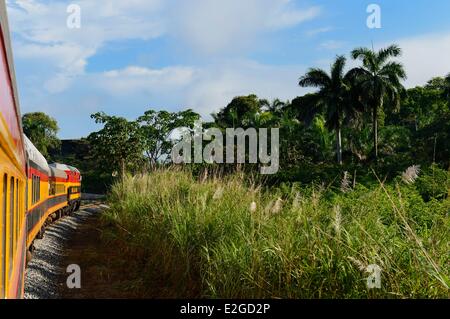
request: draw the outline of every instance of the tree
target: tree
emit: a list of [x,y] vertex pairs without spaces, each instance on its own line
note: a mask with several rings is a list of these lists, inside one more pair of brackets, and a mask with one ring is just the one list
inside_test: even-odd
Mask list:
[[219,127],[226,128],[234,128],[239,127],[246,128],[254,126],[254,122],[262,112],[262,108],[269,103],[265,100],[261,100],[255,95],[254,94],[247,96],[243,96],[234,98],[228,105],[217,113],[212,115],[216,123]]
[[445,115],[446,109],[446,101],[443,95],[443,88],[439,88],[435,86],[430,85],[430,81],[425,87],[420,87],[420,86],[406,90],[401,102],[400,112],[386,112],[388,116],[388,124],[394,125],[401,124],[411,127],[416,132],[420,129]]
[[403,67],[400,63],[388,60],[392,58],[401,56],[401,49],[396,45],[392,45],[377,52],[366,48],[358,48],[352,51],[352,58],[362,60],[362,66],[355,68],[349,72],[357,81],[360,96],[363,102],[372,112],[373,138],[375,160],[378,158],[378,111],[388,104],[395,109],[398,109],[400,104],[400,94],[404,89],[400,81],[406,79],[406,74]]
[[269,112],[274,113],[272,114],[277,115],[281,114],[282,110],[288,103],[284,102],[277,98],[270,102],[269,101],[264,99],[260,101],[261,106],[262,106]]
[[446,76],[445,80],[444,95],[448,103],[448,107],[450,110],[450,73]]
[[344,70],[347,59],[343,56],[338,56],[333,64],[331,68],[331,73],[329,76],[324,70],[315,68],[309,70],[305,75],[300,78],[299,85],[302,87],[315,87],[319,89],[317,93],[309,95],[303,100],[307,102],[306,106],[307,110],[303,111],[305,118],[312,120],[318,114],[324,112],[326,121],[327,128],[336,132],[336,150],[338,163],[342,165],[342,135],[341,131],[344,120],[349,121],[356,115],[356,104],[351,99],[352,80],[349,74],[344,74]]
[[25,134],[32,142],[42,154],[44,157],[48,157],[50,149],[57,149],[60,147],[61,143],[57,136],[59,129],[57,121],[44,113],[40,112],[30,113],[23,115],[22,120],[23,130]]
[[120,117],[110,116],[102,112],[91,115],[96,123],[104,124],[104,127],[100,131],[90,134],[88,138],[95,156],[99,162],[103,163],[103,167],[111,172],[120,171],[123,178],[129,166],[136,169],[142,161],[143,157],[144,147],[141,137],[138,123],[134,121],[128,121],[124,118]]
[[170,138],[173,131],[179,128],[188,127],[192,129],[194,125],[194,122],[200,119],[200,115],[189,109],[185,111],[173,113],[165,111],[158,112],[153,110],[149,110],[142,116],[138,120],[143,143],[144,143],[144,150],[151,167],[155,167],[156,163],[165,156],[168,156],[175,142]]

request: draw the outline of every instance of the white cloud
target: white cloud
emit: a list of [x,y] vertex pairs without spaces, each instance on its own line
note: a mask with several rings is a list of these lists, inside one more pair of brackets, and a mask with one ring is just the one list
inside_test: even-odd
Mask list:
[[319,16],[321,12],[321,8],[317,6],[306,8],[301,10],[289,7],[285,4],[290,2],[288,1],[284,1],[279,4],[278,10],[269,16],[268,26],[275,28],[282,28],[291,27],[297,25],[306,21],[311,20]]
[[346,43],[342,41],[332,40],[327,40],[329,41],[322,42],[320,45],[321,48],[328,50],[336,50],[342,48],[345,44]]
[[305,68],[301,66],[291,66],[275,67],[244,60],[232,60],[213,67],[174,67],[159,69],[151,69],[139,67],[130,67],[119,70],[115,70],[92,76],[88,81],[87,85],[97,87],[113,97],[140,96],[147,99],[147,104],[156,98],[166,100],[172,99],[180,107],[190,107],[205,117],[227,105],[233,97],[254,93],[259,96],[271,99],[278,98],[291,99],[301,94],[304,90],[297,86],[299,76],[304,72]]
[[16,35],[14,46],[16,56],[26,61],[39,63],[46,66],[46,73],[41,75],[40,81],[49,93],[58,93],[68,88],[74,80],[85,73],[85,69],[89,58],[95,55],[108,41],[130,39],[140,39],[147,40],[160,36],[164,31],[163,22],[157,17],[162,1],[158,0],[133,0],[123,1],[119,0],[99,1],[82,0],[77,2],[81,8],[81,29],[68,29],[66,22],[69,15],[66,11],[70,1],[52,1],[46,2],[34,0],[17,0],[8,2],[8,11],[11,28]]
[[206,116],[222,107],[226,106],[234,97],[253,93],[261,97],[270,99],[279,98],[285,100],[290,100],[297,96],[302,94],[305,90],[298,86],[298,79],[305,70],[305,67],[296,65],[288,66],[273,66],[260,64],[252,61],[229,61],[228,63],[214,69],[203,70],[202,75],[198,82],[193,85],[186,98],[188,105],[194,107],[201,115]]
[[67,89],[84,75],[89,58],[93,57],[107,42],[134,39],[148,40],[170,34],[186,44],[198,53],[217,54],[224,52],[238,54],[240,48],[253,47],[254,41],[261,33],[291,27],[320,15],[320,7],[311,7],[299,10],[290,0],[196,0],[192,1],[174,0],[169,1],[157,0],[108,0],[102,1],[80,0],[76,2],[81,7],[81,29],[67,29],[66,21],[69,15],[66,11],[71,1],[12,0],[7,3],[12,30],[15,34],[15,52],[19,58],[30,63],[38,62],[45,71],[40,73],[40,84],[50,93],[58,93]]
[[198,53],[209,54],[220,54],[234,52],[239,52],[243,49],[252,48],[255,44],[255,40],[263,33],[294,26],[317,17],[322,10],[318,7],[309,7],[301,9],[294,6],[292,1],[286,0],[208,0],[198,0],[194,1],[180,1],[173,10],[171,16],[172,23],[171,33],[182,41],[186,43]]
[[131,95],[138,93],[146,92],[151,93],[160,93],[166,92],[173,94],[174,90],[179,90],[183,87],[192,83],[195,71],[192,67],[170,67],[159,69],[152,69],[134,66],[131,66],[124,69],[118,70],[114,70],[90,76],[93,81],[92,85],[96,86],[114,96],[120,95],[121,96]]
[[[425,85],[431,78],[439,76],[444,76],[450,72],[450,32],[428,34],[412,37],[404,38],[376,44],[374,50],[378,50],[394,43],[400,46],[403,52],[402,56],[397,59],[403,64],[408,77],[404,84],[408,88]],[[325,49],[338,49],[346,44],[334,40],[330,40],[319,45]],[[320,59],[315,61],[316,66],[329,70],[330,66],[333,62],[334,57],[329,59]],[[352,60],[347,53],[347,70],[359,66],[361,62]]]
[[312,29],[305,32],[305,34],[309,37],[313,37],[317,35],[329,32],[333,30],[333,28],[331,27],[321,27],[323,28]]
[[433,34],[403,39],[396,41],[403,51],[403,56],[399,59],[404,65],[407,72],[408,78],[404,84],[408,87],[412,87],[425,84],[433,77],[447,75],[450,71],[450,33],[444,33],[440,34]]

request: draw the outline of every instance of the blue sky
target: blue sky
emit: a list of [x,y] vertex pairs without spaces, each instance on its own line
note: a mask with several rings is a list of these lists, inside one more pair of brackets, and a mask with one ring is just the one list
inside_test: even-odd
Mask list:
[[[207,120],[211,113],[226,105],[235,96],[255,93],[264,98],[291,99],[306,92],[297,86],[297,80],[310,66],[328,69],[335,54],[346,54],[355,47],[363,46],[379,48],[392,43],[398,43],[404,50],[402,58],[408,73],[407,87],[424,84],[429,78],[450,73],[450,0],[425,1],[387,0],[380,1],[342,0],[130,0],[91,1],[7,0],[22,113],[44,111],[58,120],[61,138],[80,138],[99,128],[90,118],[90,114],[101,111],[134,119],[150,108],[176,111],[191,107]],[[381,7],[381,29],[368,29],[366,22],[368,15],[366,8],[373,2]],[[67,28],[67,6],[73,3],[81,7],[81,29]],[[348,67],[354,66],[356,62],[349,60]]]

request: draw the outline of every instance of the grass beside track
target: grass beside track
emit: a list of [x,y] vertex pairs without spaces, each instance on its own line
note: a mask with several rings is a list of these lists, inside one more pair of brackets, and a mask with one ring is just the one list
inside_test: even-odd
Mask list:
[[[226,298],[448,298],[450,281],[450,199],[425,202],[413,186],[398,181],[389,185],[379,184],[369,188],[359,186],[347,192],[322,186],[298,187],[266,190],[256,185],[252,185],[238,175],[222,179],[214,177],[200,182],[187,172],[173,171],[161,171],[152,174],[125,178],[124,182],[114,185],[109,197],[110,209],[101,217],[108,226],[102,237],[106,241],[117,246],[122,259],[129,261],[132,266],[124,270],[136,278],[131,289],[139,291],[142,296],[155,294],[154,287],[158,287],[158,297]],[[381,289],[367,289],[368,265],[378,265],[381,269]]]

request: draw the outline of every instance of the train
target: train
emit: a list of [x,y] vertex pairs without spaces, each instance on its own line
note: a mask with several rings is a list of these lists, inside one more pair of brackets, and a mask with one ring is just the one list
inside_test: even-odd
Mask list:
[[1,44],[0,53],[0,299],[19,299],[24,297],[24,282],[26,266],[32,255],[35,240],[42,237],[46,226],[65,215],[70,214],[79,209],[81,204],[81,187],[82,175],[78,169],[70,165],[58,163],[48,163],[46,159],[26,136],[23,132],[19,102],[5,1],[0,1],[0,40]]

